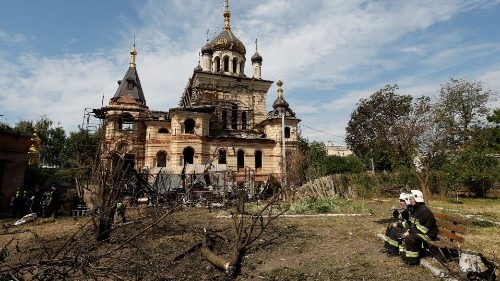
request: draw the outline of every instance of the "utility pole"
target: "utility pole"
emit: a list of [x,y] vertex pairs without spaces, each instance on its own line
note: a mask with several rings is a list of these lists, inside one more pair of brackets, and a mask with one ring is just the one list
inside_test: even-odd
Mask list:
[[285,140],[285,118],[284,120],[285,114],[283,113],[281,114],[282,128],[281,127],[282,135],[282,167],[283,187],[287,188],[286,187],[287,185],[286,168],[286,159]]

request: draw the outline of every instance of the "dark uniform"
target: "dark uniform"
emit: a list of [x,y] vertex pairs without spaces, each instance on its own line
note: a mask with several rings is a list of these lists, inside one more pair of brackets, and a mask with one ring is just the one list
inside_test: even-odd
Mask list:
[[395,225],[392,223],[388,225],[384,238],[384,247],[386,250],[388,255],[397,255],[403,252],[404,248],[402,244],[403,235],[411,226],[409,209],[405,208],[401,208],[401,209],[393,211],[393,216],[397,218],[397,221]]
[[417,203],[414,207],[413,223],[409,231],[409,235],[404,239],[405,245],[405,250],[404,259],[406,264],[413,265],[419,264],[420,258],[420,250],[426,247],[428,241],[434,241],[437,239],[438,229],[435,218],[431,211],[427,207],[424,203]]

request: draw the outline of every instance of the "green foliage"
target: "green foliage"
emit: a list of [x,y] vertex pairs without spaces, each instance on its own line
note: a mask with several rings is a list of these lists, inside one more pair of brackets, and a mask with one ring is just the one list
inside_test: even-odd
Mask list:
[[85,176],[89,177],[91,172],[92,166],[94,163],[98,147],[100,137],[99,133],[90,133],[81,129],[77,132],[71,132],[69,136],[65,141],[62,153],[63,157],[61,158],[62,164],[56,174],[68,181],[72,181],[76,178],[84,177]]
[[451,78],[450,81],[442,85],[440,90],[439,99],[435,107],[434,117],[436,126],[441,135],[440,141],[446,150],[458,150],[460,146],[469,143],[475,130],[482,125],[482,121],[489,111],[487,105],[493,93],[489,90],[484,90],[482,86],[481,82],[473,82],[462,79],[457,79]]
[[355,213],[366,212],[364,205],[360,204],[359,202],[347,199],[341,198],[335,198],[323,198],[312,200],[300,201],[296,202],[290,206],[289,213],[296,214],[315,214],[338,213]]
[[313,142],[309,145],[309,149],[307,151],[307,156],[309,165],[306,172],[306,176],[307,180],[311,180],[325,176],[327,171],[325,164],[327,157],[327,150],[325,144],[322,142]]
[[43,116],[35,122],[27,120],[21,120],[15,125],[14,130],[18,133],[28,136],[32,136],[36,129],[41,140],[40,153],[41,162],[43,166],[54,167],[60,166],[62,162],[61,159],[62,155],[61,153],[64,147],[65,138],[66,138],[64,130],[60,124],[55,125],[53,121],[45,116]]
[[456,154],[444,167],[444,178],[449,189],[458,189],[461,187],[465,187],[477,197],[485,197],[487,192],[494,186],[495,182],[500,181],[500,159],[498,155],[486,153],[485,151],[479,148],[471,147]]
[[347,173],[359,173],[363,171],[364,167],[363,163],[360,158],[354,155],[342,156],[331,155],[326,157],[325,162],[326,170],[326,174],[329,175]]
[[396,94],[397,85],[388,85],[373,94],[367,99],[361,99],[356,108],[351,114],[351,118],[346,129],[346,141],[356,155],[360,156],[364,161],[368,163],[369,159],[373,158],[376,170],[392,170],[393,166],[393,159],[405,158],[406,155],[401,155],[397,149],[397,145],[394,140],[398,137],[395,126],[401,118],[408,115],[412,108],[412,97],[409,95],[402,95]]

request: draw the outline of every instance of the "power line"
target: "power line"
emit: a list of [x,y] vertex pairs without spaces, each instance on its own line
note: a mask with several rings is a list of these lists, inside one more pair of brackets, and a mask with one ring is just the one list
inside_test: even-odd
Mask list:
[[322,130],[311,127],[301,123],[302,124],[299,124],[300,127],[304,127],[315,131],[321,133],[338,138],[341,138],[343,141],[345,138],[345,136],[340,135],[336,135]]

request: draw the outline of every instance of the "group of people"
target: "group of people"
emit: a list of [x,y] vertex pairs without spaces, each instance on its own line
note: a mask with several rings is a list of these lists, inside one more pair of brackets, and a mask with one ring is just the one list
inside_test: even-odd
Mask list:
[[35,187],[32,191],[30,197],[26,191],[18,190],[12,199],[10,204],[12,217],[16,217],[23,216],[29,213],[36,213],[36,216],[41,217],[39,216],[45,217],[54,216],[52,217],[57,218],[60,205],[59,194],[55,191],[57,191],[56,187],[53,184],[49,189],[44,192],[38,187]]
[[384,239],[384,248],[388,255],[393,256],[401,256],[404,262],[408,265],[418,265],[422,254],[427,249],[429,241],[435,241],[438,236],[438,229],[434,215],[425,204],[423,193],[418,190],[413,190],[401,193],[399,198],[400,204],[399,209],[393,209],[393,214],[397,221],[389,225],[386,231]]

